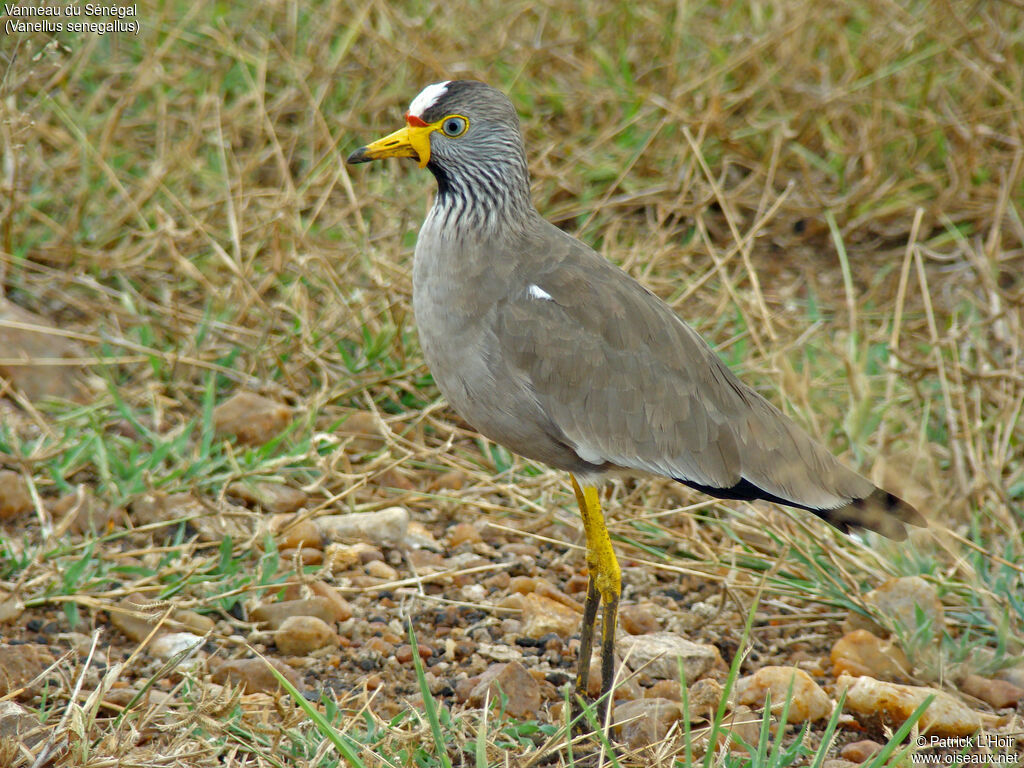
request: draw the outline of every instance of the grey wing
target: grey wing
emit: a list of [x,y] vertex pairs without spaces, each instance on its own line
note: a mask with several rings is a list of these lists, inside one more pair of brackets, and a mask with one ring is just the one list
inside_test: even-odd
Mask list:
[[840,464],[831,454],[761,396],[741,383],[699,336],[648,290],[586,247],[567,238],[564,252],[544,262],[548,267],[532,276],[532,285],[494,309],[501,357],[531,389],[548,419],[584,461],[661,474],[701,487],[711,493],[753,485],[763,493],[754,495],[816,510],[835,508],[874,491],[873,484]]

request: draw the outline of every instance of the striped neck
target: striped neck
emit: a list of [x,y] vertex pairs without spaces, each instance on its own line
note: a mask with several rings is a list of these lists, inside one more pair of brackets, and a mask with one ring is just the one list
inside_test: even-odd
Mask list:
[[532,203],[530,192],[530,181],[524,152],[521,147],[495,152],[486,158],[473,158],[464,163],[437,163],[432,159],[427,167],[434,175],[438,185],[438,193],[428,218],[437,230],[451,236],[491,237],[520,232],[528,228],[538,215]]

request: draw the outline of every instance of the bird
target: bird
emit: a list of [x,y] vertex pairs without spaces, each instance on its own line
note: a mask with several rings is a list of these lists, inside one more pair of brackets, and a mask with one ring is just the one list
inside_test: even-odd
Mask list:
[[850,469],[758,392],[742,382],[691,327],[651,291],[579,240],[544,219],[532,202],[527,156],[517,111],[504,92],[476,80],[449,80],[428,85],[410,102],[402,128],[351,153],[346,162],[355,164],[388,158],[411,158],[434,175],[438,192],[418,234],[413,261],[413,308],[423,356],[444,398],[475,430],[517,454],[568,472],[582,520],[588,572],[575,685],[579,703],[585,701],[598,614],[601,607],[601,692],[598,712],[605,717],[613,684],[615,631],[622,576],[600,502],[600,488],[609,478],[622,475],[665,476],[717,499],[763,500],[808,511],[844,532],[871,530],[898,541],[906,537],[905,524],[924,527],[927,521],[916,508]]

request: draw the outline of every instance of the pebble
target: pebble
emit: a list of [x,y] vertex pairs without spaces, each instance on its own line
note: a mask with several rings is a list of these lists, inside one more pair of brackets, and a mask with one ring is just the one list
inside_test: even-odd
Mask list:
[[[4,644],[0,645],[0,696],[4,696],[28,684],[54,662],[54,658],[44,645],[27,644],[10,645]],[[27,694],[32,695],[31,691]]]
[[278,680],[268,668],[268,663],[301,692],[304,688],[301,678],[296,670],[284,662],[273,658],[264,659],[255,658],[219,662],[215,659],[210,659],[211,677],[214,682],[225,685],[242,686],[244,693],[274,693],[282,689]]
[[303,546],[311,546],[320,547],[323,542],[320,530],[314,521],[301,515],[291,514],[275,514],[270,517],[267,523],[267,530],[273,537],[279,549],[297,548]]
[[1011,683],[1017,687],[1024,688],[1024,665],[1018,664],[1018,665],[1005,668],[996,673],[996,678]]
[[214,630],[216,626],[215,620],[208,616],[201,614],[189,609],[177,609],[172,612],[171,618],[180,624],[183,629],[193,634],[200,635],[204,635]]
[[298,548],[284,548],[280,549],[279,553],[282,560],[290,564],[295,564],[296,562],[301,566],[307,566],[318,565],[322,563],[324,558],[324,552],[318,548],[308,547],[302,547]]
[[[396,660],[403,664],[408,664],[412,661],[413,655],[413,650],[411,644],[403,644],[394,653]],[[420,658],[425,661],[431,658],[434,654],[433,648],[427,645],[419,644],[418,651]]]
[[449,546],[453,548],[466,543],[471,544],[481,543],[483,540],[478,529],[474,525],[464,522],[460,522],[450,527],[446,533]]
[[869,739],[848,743],[841,750],[840,755],[844,760],[848,760],[854,763],[863,763],[883,748],[883,745]]
[[866,675],[880,680],[895,681],[909,680],[910,674],[910,663],[901,649],[892,642],[883,640],[866,630],[860,629],[846,634],[834,644],[830,656],[833,666],[833,674],[837,677],[843,674],[855,676]]
[[580,622],[580,614],[571,608],[550,598],[531,592],[522,597],[522,610],[523,634],[531,638],[538,639],[552,632],[562,638],[567,638],[578,629]]
[[308,503],[308,495],[302,491],[283,484],[264,481],[244,482],[239,481],[229,484],[227,492],[251,505],[260,507],[266,512],[285,515],[295,512]]
[[322,536],[332,542],[351,543],[355,541],[361,541],[380,546],[393,546],[404,542],[409,525],[409,512],[401,507],[390,507],[379,511],[338,515],[329,515],[316,518],[316,524]]
[[382,426],[378,418],[374,413],[366,411],[354,411],[338,426],[338,433],[345,444],[346,451],[353,454],[366,454],[380,450],[384,445]]
[[213,412],[213,423],[216,434],[222,437],[235,437],[240,444],[253,445],[262,445],[281,432],[291,421],[291,409],[284,405],[252,392],[241,391],[216,407]]
[[973,674],[968,674],[961,684],[960,689],[965,693],[987,703],[995,709],[1002,709],[1016,706],[1024,697],[1024,690],[1010,682],[1004,680],[984,678]]
[[15,749],[19,745],[31,753],[34,747],[47,736],[47,728],[40,728],[39,715],[31,714],[15,702],[9,701],[0,701],[0,743],[15,745]]
[[902,627],[907,633],[912,634],[917,628],[916,612],[920,608],[933,633],[938,635],[945,626],[944,609],[934,586],[919,576],[892,578],[864,596],[864,602],[877,609],[878,613],[888,619],[886,627],[881,627],[873,620],[853,611],[849,612],[846,623],[850,630],[865,629],[879,636],[885,636],[891,633],[894,625]]
[[846,689],[845,709],[858,714],[883,719],[884,724],[897,726],[908,719],[916,707],[922,703],[927,696],[934,695],[935,699],[918,722],[921,731],[941,736],[965,736],[974,733],[985,724],[991,724],[999,719],[973,711],[948,693],[934,688],[897,684],[876,680],[867,676],[854,677],[844,674],[837,681],[836,686],[839,691]]
[[723,719],[722,730],[718,740],[719,745],[729,741],[730,750],[742,753],[748,752],[748,748],[744,744],[755,747],[759,742],[763,717],[755,713],[745,705],[737,705]]
[[[112,523],[114,515],[113,510],[107,505],[99,501],[88,486],[79,485],[77,490],[60,497],[50,505],[50,515],[62,525],[66,525],[69,531],[76,534],[82,534],[90,532],[104,532]],[[65,520],[66,515],[70,518]]]
[[0,520],[6,520],[14,518],[32,511],[34,507],[28,487],[20,473],[9,470],[0,470]]
[[795,667],[767,666],[756,671],[753,675],[736,680],[735,689],[736,700],[741,704],[757,708],[763,707],[770,692],[772,713],[778,715],[784,707],[787,696],[792,689],[787,719],[788,723],[801,723],[823,719],[832,713],[832,702],[822,688],[804,671]]
[[[432,491],[445,490],[460,490],[465,484],[468,478],[467,474],[460,470],[454,470],[442,474],[433,479],[428,486],[428,490]],[[482,540],[477,532],[477,541]],[[456,544],[450,541],[451,546],[456,546]],[[468,525],[461,522],[459,525]]]
[[624,605],[619,612],[619,622],[623,630],[632,635],[649,634],[660,631],[660,625],[648,607],[643,605]]
[[283,621],[275,633],[275,642],[279,651],[283,654],[291,656],[304,656],[322,648],[338,646],[338,639],[333,629],[323,620],[314,616],[290,616]]
[[645,698],[661,698],[670,699],[674,701],[681,701],[681,692],[679,682],[671,680],[657,680],[653,685],[648,688],[644,689],[643,694]]
[[322,598],[327,601],[327,606],[331,612],[334,621],[339,622],[344,622],[353,616],[353,609],[350,603],[342,597],[338,590],[334,587],[321,580],[316,580],[309,584],[311,590],[315,596]]
[[662,698],[644,698],[616,704],[614,710],[614,729],[619,738],[626,742],[633,749],[642,749],[664,740],[675,723],[681,720],[680,704],[676,701]]
[[518,660],[505,663],[491,665],[482,675],[470,693],[468,699],[472,706],[483,706],[486,698],[492,701],[501,701],[507,697],[502,711],[515,718],[536,718],[540,710],[541,696],[540,686]]
[[134,596],[129,596],[119,601],[115,607],[109,610],[110,621],[116,627],[131,641],[140,642],[146,639],[157,625],[161,612],[158,607],[152,606],[141,598]]
[[279,630],[286,619],[296,616],[313,616],[326,623],[334,621],[334,605],[324,597],[312,597],[303,599],[289,600],[261,605],[249,612],[249,620],[259,624],[265,624],[272,630]]
[[[54,398],[81,402],[85,389],[82,379],[83,367],[76,365],[61,365],[58,369],[45,364],[0,365],[0,376],[6,379],[31,402],[40,402],[45,399]],[[1,324],[0,329],[0,348],[5,358],[22,360],[62,358],[80,358],[85,355],[79,344],[56,334],[42,330],[38,331]],[[48,328],[55,327],[49,319],[31,312],[0,297],[0,320]]]
[[14,595],[4,590],[0,590],[0,624],[9,623],[14,621],[20,617],[23,612],[25,607],[23,601]]
[[155,657],[166,660],[184,651],[191,650],[199,646],[204,642],[204,638],[189,632],[175,632],[162,635],[154,639],[149,646],[149,652]]
[[708,672],[720,659],[720,654],[715,646],[694,643],[669,632],[657,632],[643,635],[625,635],[618,641],[617,646],[625,661],[632,670],[639,672],[642,668],[642,674],[654,679],[679,679],[678,658],[682,659],[686,681],[696,681]]
[[436,552],[425,549],[411,549],[406,554],[409,564],[419,575],[425,575],[448,569],[449,565],[443,556]]
[[689,685],[687,703],[691,719],[703,718],[709,721],[716,715],[724,692],[722,684],[712,679],[701,679]]
[[397,570],[386,563],[382,561],[370,561],[365,565],[364,569],[367,575],[390,582],[399,580],[399,575]]

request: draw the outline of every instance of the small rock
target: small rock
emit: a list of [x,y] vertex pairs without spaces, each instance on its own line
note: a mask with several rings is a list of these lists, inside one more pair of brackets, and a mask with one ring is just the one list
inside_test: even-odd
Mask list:
[[836,642],[832,649],[830,658],[833,664],[833,672],[836,677],[846,673],[855,676],[865,675],[883,680],[896,681],[909,679],[910,663],[901,649],[893,643],[879,638],[866,630],[860,629],[845,635]]
[[464,522],[460,522],[450,527],[447,531],[447,538],[449,546],[453,548],[465,543],[474,544],[481,543],[483,540],[478,529],[474,525]]
[[532,592],[524,595],[522,609],[523,634],[531,638],[538,639],[552,632],[562,638],[567,638],[578,629],[580,621],[580,614],[561,603],[544,596]]
[[0,470],[0,520],[10,519],[32,511],[34,506],[28,487],[20,473],[8,470]]
[[712,720],[717,712],[724,694],[724,688],[718,681],[711,679],[701,679],[690,685],[688,691],[687,702],[691,719],[703,718],[708,721]]
[[270,517],[267,523],[267,530],[273,537],[279,549],[292,548],[297,548],[305,545],[318,547],[323,543],[320,530],[314,521],[301,515],[289,514],[277,514]]
[[[49,359],[81,358],[84,353],[76,342],[48,331],[56,326],[50,321],[0,297],[0,336],[0,349],[4,358],[10,361],[24,359],[25,363],[0,365],[0,376],[7,379],[33,403],[53,398],[80,402],[87,391],[83,382],[84,368],[76,365],[62,365],[58,367],[39,363]],[[9,325],[4,323],[17,324],[38,327],[38,331]]]
[[614,710],[614,728],[618,736],[633,749],[640,749],[658,743],[664,739],[673,725],[681,719],[679,702],[661,698],[644,698],[617,704]]
[[203,643],[203,638],[189,632],[176,632],[162,635],[154,639],[149,646],[149,652],[155,657],[166,660],[183,651],[194,649]]
[[362,454],[371,453],[381,449],[385,445],[380,422],[374,413],[363,411],[356,411],[349,415],[338,428],[338,433],[345,444],[346,450],[353,454]]
[[480,680],[471,693],[469,699],[472,706],[482,706],[486,697],[493,702],[508,697],[503,708],[504,712],[515,718],[536,718],[540,707],[541,699],[540,686],[518,661],[492,665],[481,675]]
[[179,609],[174,611],[171,615],[173,619],[181,624],[185,629],[194,634],[200,635],[204,635],[213,630],[217,623],[210,617],[188,609]]
[[1024,688],[1024,665],[1018,665],[1005,668],[996,673],[995,678],[1011,683],[1020,688]]
[[906,721],[917,707],[931,694],[935,699],[918,722],[921,732],[943,736],[965,736],[974,733],[985,724],[995,724],[998,718],[973,711],[949,694],[934,688],[904,685],[879,681],[867,676],[854,677],[845,674],[837,680],[836,686],[838,690],[846,689],[845,709],[861,715],[881,718],[884,724],[899,725]]
[[286,619],[297,616],[313,616],[326,623],[333,622],[334,618],[334,606],[326,599],[321,596],[302,599],[281,601],[276,603],[270,603],[261,605],[251,611],[249,617],[251,621],[260,624],[266,624],[271,630],[277,630],[281,628]]
[[365,565],[364,570],[368,575],[378,579],[381,579],[387,582],[397,581],[399,577],[397,570],[383,561],[370,561]]
[[[411,644],[402,644],[395,652],[395,656],[396,660],[403,664],[409,664],[412,660],[413,656]],[[423,661],[433,657],[434,653],[433,649],[429,645],[418,644],[418,654]]]
[[672,700],[677,702],[681,701],[681,692],[679,682],[674,680],[657,680],[653,685],[648,688],[644,689],[643,694],[645,698],[663,698]]
[[213,421],[216,434],[222,437],[235,437],[239,443],[249,445],[262,445],[281,432],[291,421],[291,409],[284,405],[252,392],[242,391],[216,407],[213,413]]
[[464,485],[469,476],[461,470],[452,470],[437,477],[429,483],[428,490],[432,491],[447,490],[460,490]]
[[81,484],[76,491],[64,495],[52,503],[50,507],[51,516],[74,534],[83,534],[89,532],[104,532],[113,520],[113,512],[110,507],[98,500],[91,489]]
[[694,643],[669,632],[657,632],[643,635],[625,635],[618,641],[618,647],[630,669],[637,671],[654,679],[679,679],[678,657],[682,659],[686,681],[696,681],[709,671],[720,657],[718,650],[714,646]]
[[795,667],[768,666],[760,669],[752,675],[737,680],[735,688],[736,699],[740,704],[758,708],[763,707],[770,691],[772,714],[779,715],[784,707],[787,696],[792,689],[787,719],[788,723],[800,723],[817,720],[828,717],[832,712],[832,703],[822,688],[804,671]]
[[251,505],[257,505],[267,512],[284,515],[292,514],[308,503],[308,496],[300,490],[282,484],[263,481],[254,482],[235,482],[228,485],[227,492]]
[[840,755],[844,760],[848,760],[857,764],[863,763],[883,748],[883,745],[871,740],[867,739],[850,743],[844,746],[841,750]]
[[631,635],[650,634],[660,631],[660,626],[648,607],[643,605],[624,605],[619,612],[619,619],[621,628]]
[[292,564],[297,563],[302,566],[320,565],[323,561],[324,555],[323,551],[318,548],[308,547],[303,547],[297,548],[284,548],[280,550],[280,556],[282,560]]
[[845,759],[837,758],[830,759],[826,759],[822,764],[822,768],[857,768],[857,763]]
[[352,606],[344,599],[337,589],[321,580],[316,580],[309,585],[311,590],[316,596],[326,600],[334,621],[339,622],[345,621],[352,617],[353,613]]
[[391,546],[404,542],[409,524],[409,514],[403,507],[391,507],[375,512],[357,513],[341,515],[329,515],[316,518],[316,525],[325,539],[332,542],[350,543],[354,541],[362,541],[381,546]]
[[965,677],[960,687],[963,692],[988,704],[997,710],[1016,706],[1024,697],[1024,690],[1009,682],[999,679],[987,679],[974,674],[970,674]]
[[314,616],[302,615],[304,616],[292,616],[285,619],[275,633],[275,642],[279,651],[285,655],[296,656],[304,656],[325,647],[338,647],[338,638],[332,628],[323,620]]
[[15,701],[0,701],[0,745],[7,744],[21,745],[24,749],[26,746],[30,752],[47,734],[52,732],[53,724],[41,725],[38,716],[30,714]]
[[153,606],[136,596],[130,596],[121,600],[113,607],[109,611],[111,623],[121,631],[126,637],[134,642],[141,642],[147,638],[158,624],[162,612],[158,606]]
[[[449,565],[443,556],[436,552],[424,549],[413,549],[406,552],[406,557],[409,564],[413,571],[421,576],[449,569]],[[410,524],[411,530],[414,524]]]
[[25,607],[23,601],[18,597],[9,593],[4,590],[0,590],[0,624],[9,623],[14,621],[21,616]]
[[889,579],[879,587],[864,596],[864,601],[890,620],[887,627],[880,627],[874,621],[855,612],[849,613],[846,623],[850,630],[864,629],[879,636],[886,636],[893,630],[893,626],[900,626],[909,633],[913,633],[917,628],[916,611],[920,608],[935,634],[939,634],[944,626],[944,609],[934,586],[918,576]]
[[0,646],[0,696],[5,696],[18,689],[28,684],[54,662],[54,658],[44,646],[31,644],[8,645],[4,644]]
[[264,659],[250,659],[232,660],[219,663],[211,661],[211,676],[214,682],[225,685],[242,686],[244,693],[275,693],[282,689],[277,679],[268,668],[268,663],[301,692],[303,688],[302,680],[296,670],[280,660],[270,658]]
[[744,705],[738,705],[725,716],[721,733],[718,739],[718,744],[729,743],[730,750],[746,752],[747,748],[744,744],[757,747],[760,737],[763,716],[755,713],[748,707]]

